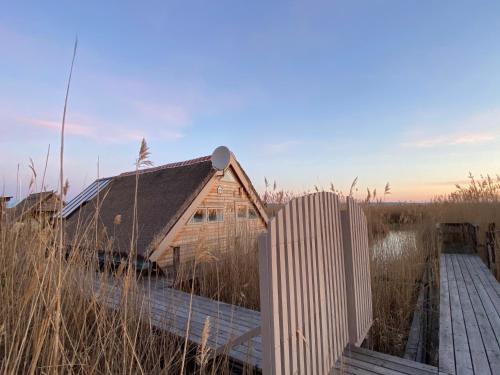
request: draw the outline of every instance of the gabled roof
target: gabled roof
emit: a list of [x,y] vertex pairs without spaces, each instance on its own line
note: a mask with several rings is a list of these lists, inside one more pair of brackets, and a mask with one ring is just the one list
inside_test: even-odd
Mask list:
[[[121,174],[117,176],[98,180],[69,202],[63,215],[66,219],[66,243],[71,244],[86,238],[88,232],[89,238],[95,238],[95,218],[97,218],[99,233],[105,232],[107,239],[111,240],[111,247],[114,252],[126,255],[130,252],[134,213],[135,190],[137,180],[137,236],[135,237],[137,254],[141,257],[155,259],[165,250],[165,244],[169,239],[185,222],[186,217],[191,215],[193,210],[209,189],[211,180],[221,173],[212,166],[211,155],[199,158]],[[230,164],[255,202],[256,206],[264,221],[268,220],[259,197],[235,158],[231,155]]]
[[167,165],[141,170],[137,173],[129,172],[113,177],[106,188],[90,200],[83,202],[81,208],[70,215],[66,225],[67,240],[71,241],[87,227],[96,216],[97,203],[99,199],[99,217],[98,221],[100,230],[105,229],[107,235],[112,241],[112,247],[114,252],[127,254],[131,246],[131,237],[134,214],[134,207],[136,180],[138,176],[137,203],[137,252],[139,256],[146,257],[155,238],[160,233],[167,233],[209,180],[215,175],[216,170],[212,168],[210,156]]
[[[191,217],[210,190],[210,185],[207,184],[197,195],[192,202],[181,214],[176,220],[175,224],[169,227],[169,230],[161,233],[161,234],[152,245],[150,249],[149,258],[152,261],[157,261],[169,248],[171,242],[187,221]],[[266,213],[262,202],[258,194],[254,188],[250,180],[232,153],[230,153],[229,163],[226,168],[231,167],[236,176],[243,187],[249,195],[251,200],[254,204],[264,223],[267,225],[268,217]],[[217,173],[223,173],[222,171]]]
[[9,214],[16,220],[20,219],[22,216],[32,212],[39,213],[47,213],[52,214],[58,211],[60,202],[59,197],[54,191],[48,191],[44,192],[32,193],[18,203],[13,207],[9,209]]

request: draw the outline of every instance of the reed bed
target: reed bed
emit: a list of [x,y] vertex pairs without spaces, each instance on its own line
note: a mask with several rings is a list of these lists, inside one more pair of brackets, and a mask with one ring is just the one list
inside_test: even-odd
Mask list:
[[[479,254],[484,258],[485,234],[490,223],[495,223],[498,229],[500,222],[500,177],[482,176],[478,179],[469,174],[469,183],[463,186],[457,185],[455,190],[449,194],[437,197],[427,204],[399,204],[365,203],[365,211],[368,221],[372,257],[371,267],[374,323],[371,332],[371,345],[375,350],[397,355],[403,355],[405,346],[418,293],[419,284],[426,266],[430,267],[431,283],[436,289],[439,285],[439,256],[437,242],[436,224],[447,222],[469,222],[479,226]],[[380,246],[388,234],[390,230],[407,230],[414,234],[414,240],[404,236],[397,239],[403,243]],[[397,248],[401,250],[395,253],[390,248]]]
[[[126,285],[123,305],[117,312],[101,307],[96,296],[85,292],[81,274],[75,274],[75,270],[82,270],[96,260],[76,255],[62,258],[59,243],[59,227],[50,223],[13,223],[3,218],[0,229],[0,372],[6,373],[179,373],[182,368],[203,373],[227,373],[227,362],[211,362],[206,347],[192,348],[182,340],[156,331],[151,323],[141,318],[137,301],[133,296],[137,287],[136,274],[126,267],[120,270],[121,280]],[[421,279],[426,265],[430,265],[438,276],[435,224],[444,221],[467,221],[477,223],[484,229],[489,222],[500,224],[500,202],[489,186],[485,197],[477,196],[470,200],[470,189],[463,187],[457,191],[468,191],[460,198],[455,194],[435,199],[432,203],[419,205],[407,204],[390,205],[379,202],[363,202],[370,228],[371,266],[374,323],[371,331],[370,346],[378,351],[399,355],[403,354]],[[178,286],[189,292],[253,309],[259,310],[258,250],[255,237],[248,233],[229,238],[225,246],[232,251],[210,251],[200,242],[200,250],[192,266],[196,275],[196,282]],[[389,230],[411,230],[411,235],[394,237],[392,245]],[[277,194],[280,204],[292,198],[292,193]],[[58,308],[56,302],[59,297],[61,302]],[[95,269],[86,270],[95,275]]]

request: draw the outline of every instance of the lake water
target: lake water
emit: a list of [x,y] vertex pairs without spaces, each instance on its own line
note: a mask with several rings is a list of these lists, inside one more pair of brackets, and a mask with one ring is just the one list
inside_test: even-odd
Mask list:
[[398,230],[396,231],[390,231],[387,236],[375,242],[372,246],[372,250],[374,255],[383,257],[388,256],[393,256],[398,255],[402,252],[407,249],[416,249],[416,235],[415,231],[407,230]]

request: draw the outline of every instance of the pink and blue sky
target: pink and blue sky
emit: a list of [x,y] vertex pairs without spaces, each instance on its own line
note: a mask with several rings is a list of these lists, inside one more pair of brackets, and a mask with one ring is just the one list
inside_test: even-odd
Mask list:
[[359,176],[360,195],[369,187],[381,190],[388,180],[392,186],[391,200],[423,200],[450,190],[469,173],[500,174],[500,1],[348,0],[342,1],[157,1],[3,2],[0,14],[0,180],[4,194],[16,195],[17,167],[19,163],[22,194],[26,194],[30,178],[29,157],[41,175],[48,146],[52,146],[46,188],[57,188],[59,133],[65,88],[76,33],[79,43],[68,112],[65,171],[71,185],[70,197],[96,178],[98,157],[101,177],[132,169],[142,136],[147,139],[155,165],[209,154],[217,145],[225,144],[234,152],[258,189],[263,190],[264,177],[277,181],[280,187],[300,191],[317,186],[328,187],[330,182],[346,192],[355,176]]

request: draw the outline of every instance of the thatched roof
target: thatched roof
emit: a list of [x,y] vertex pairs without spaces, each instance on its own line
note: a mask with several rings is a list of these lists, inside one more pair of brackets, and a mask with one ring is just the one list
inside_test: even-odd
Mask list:
[[76,244],[79,239],[86,236],[90,238],[95,237],[95,225],[96,209],[99,201],[98,220],[98,226],[100,234],[104,232],[111,245],[113,251],[117,253],[129,254],[131,246],[131,236],[133,224],[136,181],[138,181],[137,190],[137,255],[147,257],[155,240],[168,232],[215,173],[209,156],[184,162],[171,164],[139,171],[138,175],[134,172],[125,173],[112,178],[111,182],[96,196],[84,204],[67,219],[66,228],[66,242]]
[[59,210],[60,201],[58,195],[53,191],[33,193],[29,195],[7,211],[9,216],[16,220],[20,220],[27,215],[32,215],[30,214],[38,215],[43,214],[52,215]]

